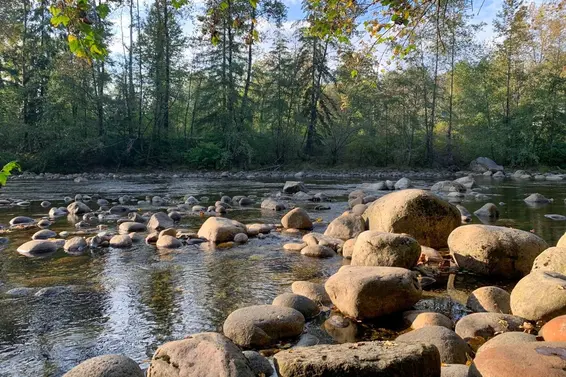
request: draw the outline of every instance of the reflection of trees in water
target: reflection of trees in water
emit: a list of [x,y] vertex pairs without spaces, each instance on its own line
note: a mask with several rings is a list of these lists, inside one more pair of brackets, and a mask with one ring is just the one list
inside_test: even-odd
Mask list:
[[142,300],[147,306],[150,314],[154,323],[154,327],[152,332],[158,341],[162,341],[166,339],[172,334],[172,330],[178,307],[176,300],[178,296],[173,268],[171,268],[157,270],[150,273],[148,291],[142,294]]

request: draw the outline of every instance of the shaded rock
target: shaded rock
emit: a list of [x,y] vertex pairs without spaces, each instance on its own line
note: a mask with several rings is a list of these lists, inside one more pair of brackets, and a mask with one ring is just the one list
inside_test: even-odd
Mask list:
[[325,284],[325,288],[335,306],[344,314],[358,319],[374,318],[406,310],[410,308],[420,299],[422,292],[421,286],[415,273],[405,269],[392,267],[374,267],[344,266],[335,274],[330,277]]
[[109,244],[111,247],[116,248],[128,248],[132,246],[132,241],[129,235],[115,235],[110,239]]
[[63,248],[66,252],[71,253],[79,253],[88,247],[86,240],[82,237],[75,237],[66,241]]
[[467,377],[468,375],[469,368],[467,365],[457,364],[443,364],[441,367],[441,372],[440,376],[443,377]]
[[363,342],[361,343],[330,345],[321,345],[310,347],[303,347],[277,353],[274,357],[277,373],[282,377],[368,377],[372,376],[435,377],[440,376],[440,359],[438,351],[433,345],[419,343],[415,344],[398,342]]
[[159,212],[152,215],[148,223],[147,228],[154,231],[161,231],[161,230],[174,227],[174,222],[165,212]]
[[454,182],[458,183],[462,185],[467,189],[471,189],[477,187],[477,185],[475,179],[471,176],[467,176],[456,179]]
[[87,205],[82,202],[78,201],[80,202],[74,202],[68,205],[67,210],[69,214],[74,215],[78,215],[90,212],[92,212],[92,211]]
[[284,186],[283,191],[286,194],[293,194],[299,192],[307,192],[307,190],[303,182],[297,181],[287,181]]
[[285,307],[269,305],[259,305],[239,309],[231,313],[224,322],[223,329],[224,334],[235,343],[244,348],[257,347],[266,347],[275,343],[281,339],[297,337],[302,333],[305,321],[304,316],[298,311],[294,309]]
[[144,373],[140,368],[135,361],[125,356],[119,355],[103,355],[86,360],[69,371],[62,377],[144,377]]
[[468,298],[466,306],[475,312],[490,312],[507,314],[511,314],[510,301],[510,295],[507,291],[495,286],[488,286],[479,288],[473,291]]
[[479,217],[483,217],[491,219],[495,219],[499,218],[499,211],[496,205],[492,203],[487,203],[479,209],[473,213]]
[[432,194],[423,190],[409,189],[386,195],[373,203],[366,211],[363,216],[367,223],[369,230],[391,233],[407,233],[417,240],[419,244],[435,248],[441,248],[446,246],[449,233],[461,224],[461,217],[459,212],[455,207]]
[[333,220],[329,225],[324,234],[324,235],[335,238],[341,239],[345,241],[357,237],[361,233],[365,231],[365,223],[362,217],[354,214],[344,214]]
[[462,224],[463,223],[468,223],[472,221],[472,215],[466,208],[461,205],[458,205],[457,203],[456,207],[459,211],[461,215]]
[[426,326],[398,336],[396,342],[419,343],[426,343],[433,344],[438,349],[442,363],[453,364],[466,364],[468,357],[472,358],[473,354],[472,350],[466,342],[452,330],[442,326]]
[[541,320],[548,321],[557,316],[566,315],[566,276],[555,272],[543,271],[533,271],[518,282],[511,293],[511,309],[514,314],[522,317],[528,320],[535,321]]
[[461,193],[465,193],[467,190],[465,186],[455,181],[441,181],[436,183],[432,186],[430,190],[433,192],[438,193],[449,193],[454,192]]
[[234,241],[235,243],[244,244],[248,242],[248,238],[247,234],[243,233],[239,233],[234,236]]
[[395,183],[394,188],[397,190],[402,190],[407,189],[412,187],[412,183],[410,179],[406,178],[401,178]]
[[507,332],[496,336],[485,343],[478,348],[477,354],[486,350],[490,349],[494,347],[505,345],[510,345],[522,343],[535,342],[537,341],[537,337],[533,335],[522,332],[514,331],[516,332]]
[[24,216],[18,216],[13,218],[12,218],[9,223],[11,226],[22,225],[32,224],[36,221],[32,218]]
[[293,293],[306,297],[320,305],[328,306],[332,303],[329,296],[325,289],[323,284],[321,284],[305,281],[297,281],[292,283],[291,288]]
[[511,278],[528,274],[536,257],[545,250],[548,246],[544,240],[532,233],[520,230],[486,225],[465,225],[454,230],[450,235],[448,242],[451,253],[459,267],[483,275]]
[[301,254],[306,256],[318,258],[330,258],[336,255],[335,251],[328,247],[319,245],[315,245],[313,246],[307,246],[301,250]]
[[356,244],[357,238],[352,238],[352,239],[345,242],[344,241],[344,246],[342,246],[342,256],[347,259],[352,259],[352,255],[354,254],[354,247]]
[[147,229],[145,225],[141,223],[128,221],[128,222],[121,223],[119,227],[119,231],[123,233],[140,232],[145,232]]
[[441,253],[435,249],[424,246],[420,246],[420,255],[419,260],[422,261],[424,260],[425,263],[442,263],[444,260]]
[[477,337],[481,337],[485,339],[489,339],[499,333],[518,331],[522,331],[522,326],[526,319],[517,316],[505,314],[493,313],[474,313],[465,316],[456,323],[455,330],[456,333],[465,340],[471,339]]
[[562,274],[566,274],[566,244],[565,247],[551,247],[542,252],[535,260],[533,264],[532,271],[547,271],[556,272]]
[[45,287],[38,290],[34,295],[36,297],[51,297],[69,293],[73,291],[73,287],[65,286],[53,286],[49,287]]
[[533,193],[535,194],[532,194],[525,199],[523,200],[528,204],[546,204],[551,202],[551,200],[538,193]]
[[198,235],[199,238],[204,238],[211,242],[220,243],[233,241],[235,236],[240,233],[246,233],[246,226],[234,220],[216,217],[209,217],[203,224],[199,230]]
[[529,342],[517,344],[494,347],[478,354],[470,368],[468,377],[515,377],[519,376],[524,377],[566,377],[566,342]]
[[300,208],[295,208],[282,217],[281,222],[284,228],[306,229],[310,230],[313,226],[312,222],[308,214],[304,209]]
[[314,301],[307,297],[293,293],[283,293],[275,298],[272,303],[272,305],[286,307],[294,309],[300,312],[306,319],[310,319],[317,316],[320,311],[317,305]]
[[269,360],[257,352],[255,351],[243,351],[244,357],[248,360],[250,367],[256,376],[263,376],[267,377],[272,375],[274,372],[273,368],[270,363]]
[[46,240],[50,238],[55,238],[57,235],[57,233],[51,230],[45,229],[37,232],[32,236],[32,240]]
[[276,211],[281,211],[285,209],[286,209],[286,205],[283,203],[270,198],[264,200],[261,204],[261,208]]
[[33,241],[29,241],[18,247],[17,251],[22,254],[31,256],[44,254],[51,253],[55,252],[57,249],[57,245],[51,241],[43,240],[35,240]]
[[110,208],[109,212],[114,215],[124,216],[130,212],[129,208],[128,208],[124,206],[118,205]]
[[415,266],[421,254],[421,247],[415,239],[405,234],[397,234],[372,231],[365,231],[358,236],[354,246],[352,257],[352,266],[375,266],[400,267],[409,269]]
[[418,310],[411,310],[403,313],[403,319],[405,324],[409,326],[414,330],[429,326],[441,326],[450,329],[454,327],[452,320],[444,315],[439,313],[434,312],[430,312]]
[[238,347],[223,335],[216,333],[201,333],[189,336],[185,339],[166,343],[158,348],[153,356],[146,377],[251,377],[255,376],[247,359]]
[[62,217],[68,214],[67,209],[63,210],[59,208],[51,208],[48,214],[49,217],[51,218]]
[[309,347],[321,344],[322,343],[320,339],[310,334],[306,333],[302,335],[297,343],[293,348],[304,347]]
[[494,172],[501,172],[504,170],[503,166],[499,165],[492,160],[486,157],[479,157],[470,163],[470,170],[481,173],[488,171]]
[[[368,207],[366,204],[357,204],[352,208],[352,212],[353,214],[361,217]],[[364,226],[365,228],[365,225]]]
[[491,176],[494,178],[502,179],[505,178],[505,173],[501,171],[499,171],[495,173]]
[[239,203],[240,206],[249,206],[254,204],[256,202],[252,199],[247,197],[244,197],[240,199],[238,203]]
[[181,221],[182,217],[182,216],[179,212],[175,211],[172,211],[168,213],[168,215],[173,221],[177,222]]

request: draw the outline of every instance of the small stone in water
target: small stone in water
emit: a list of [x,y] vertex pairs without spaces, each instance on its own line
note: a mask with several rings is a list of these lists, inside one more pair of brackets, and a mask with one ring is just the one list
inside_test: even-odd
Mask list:
[[52,204],[48,201],[43,201],[40,203],[41,207],[46,208],[50,207],[51,205]]

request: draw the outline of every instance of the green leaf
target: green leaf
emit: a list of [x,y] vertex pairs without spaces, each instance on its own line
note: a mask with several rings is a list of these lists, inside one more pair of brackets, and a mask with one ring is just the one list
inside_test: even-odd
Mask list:
[[109,6],[106,4],[101,4],[96,7],[96,10],[100,18],[104,19],[109,14],[110,10]]
[[0,172],[0,186],[2,186],[6,184],[7,180],[7,178],[11,175],[12,171],[16,170],[21,171],[21,167],[18,162],[14,161],[12,161],[5,165],[1,171]]
[[228,9],[229,6],[227,2],[225,1],[223,1],[219,6],[221,10],[225,10]]
[[58,14],[60,15],[51,18],[51,24],[56,27],[60,26],[62,23],[66,28],[70,21],[70,18],[66,15],[62,14]]
[[255,9],[257,8],[258,0],[249,0],[250,3],[253,8]]
[[354,70],[351,71],[351,76],[352,78],[356,78],[358,75],[358,71],[354,69]]

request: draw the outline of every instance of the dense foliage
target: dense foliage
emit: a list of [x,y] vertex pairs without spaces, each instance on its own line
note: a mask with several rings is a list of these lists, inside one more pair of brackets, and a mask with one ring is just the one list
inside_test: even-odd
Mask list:
[[[58,1],[16,1],[0,0],[0,138],[0,161],[20,160],[26,168],[38,171],[76,171],[98,167],[115,168],[152,166],[208,169],[251,168],[304,164],[323,166],[461,166],[478,156],[488,156],[505,165],[565,165],[566,153],[566,0],[558,0],[540,5],[525,5],[519,0],[504,0],[493,26],[497,36],[484,42],[474,38],[486,25],[472,25],[470,2],[457,0],[418,3],[396,2],[386,12],[384,21],[369,16],[375,13],[358,2],[345,2],[352,7],[340,7],[341,1],[305,1],[304,12],[306,22],[296,22],[289,33],[285,7],[281,0],[206,0],[203,6],[190,6],[190,2],[169,0],[97,2],[77,1],[90,8],[57,8]],[[119,31],[121,51],[106,55],[106,49]],[[422,14],[405,6],[420,3]]]

